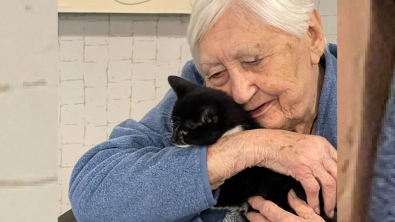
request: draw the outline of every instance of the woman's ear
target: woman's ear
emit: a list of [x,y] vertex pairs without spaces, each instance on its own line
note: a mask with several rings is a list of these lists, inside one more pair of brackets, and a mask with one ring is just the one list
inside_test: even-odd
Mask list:
[[310,39],[310,45],[311,63],[315,65],[319,63],[321,57],[324,52],[325,46],[325,39],[321,22],[321,17],[315,8],[313,12],[311,15],[309,23],[308,36]]

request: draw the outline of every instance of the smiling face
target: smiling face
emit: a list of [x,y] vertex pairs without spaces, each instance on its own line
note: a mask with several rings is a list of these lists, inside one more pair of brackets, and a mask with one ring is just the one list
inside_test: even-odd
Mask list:
[[324,39],[319,16],[315,10],[309,23],[309,30],[303,38],[299,39],[271,26],[260,26],[253,24],[251,18],[241,18],[229,8],[207,33],[199,43],[200,57],[200,63],[203,71],[207,86],[224,91],[233,97],[236,102],[243,105],[244,109],[251,112],[252,116],[265,128],[292,130],[303,132],[307,130],[305,126],[309,122],[309,128],[317,112],[318,97],[320,92],[320,78],[318,63],[324,49]]

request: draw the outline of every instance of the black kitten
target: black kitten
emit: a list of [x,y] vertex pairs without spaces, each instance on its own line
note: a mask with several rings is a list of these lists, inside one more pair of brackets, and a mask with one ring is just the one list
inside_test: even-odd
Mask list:
[[[259,124],[238,104],[229,96],[224,92],[194,84],[176,76],[170,76],[168,79],[170,85],[176,93],[178,98],[175,104],[172,114],[172,122],[173,132],[171,140],[174,144],[181,147],[190,145],[205,146],[213,144],[220,138],[225,135],[244,130],[248,130],[261,128]],[[248,221],[244,215],[247,211],[254,210],[249,206],[247,201],[249,197],[258,195],[273,202],[283,209],[296,214],[294,210],[288,205],[287,194],[292,188],[299,198],[306,201],[306,196],[301,184],[291,177],[282,175],[265,168],[259,167],[253,167],[246,169],[229,179],[225,181],[221,188],[220,195],[214,208],[221,208],[228,209],[242,221]],[[322,194],[320,192],[321,214],[325,221],[337,221],[336,216],[336,212],[333,220],[324,215]]]

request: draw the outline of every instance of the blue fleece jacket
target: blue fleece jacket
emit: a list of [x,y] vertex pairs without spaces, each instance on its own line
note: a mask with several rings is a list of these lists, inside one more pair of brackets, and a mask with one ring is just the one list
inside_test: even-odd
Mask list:
[[369,222],[380,222],[395,221],[395,66],[394,64],[391,92],[388,102],[387,101],[386,114],[383,121],[383,125],[378,146],[377,155],[372,177],[372,184],[371,199],[369,213]]
[[[170,121],[170,114],[177,97],[171,89],[162,101],[154,108],[139,122],[129,119],[115,127],[108,140],[94,147],[85,154],[81,158],[74,167],[70,182],[69,195],[73,211],[78,221],[87,222],[133,222],[141,221],[146,222],[190,221],[197,222],[205,221],[212,222],[222,221],[226,212],[222,211],[207,210],[216,203],[220,190],[211,191],[208,177],[206,157],[207,147],[179,148],[173,145],[170,140],[172,129]],[[325,137],[333,146],[337,147],[337,49],[335,45],[330,45],[322,64],[326,71],[323,87],[320,100],[316,134]],[[193,62],[189,61],[183,69],[181,76],[189,81],[204,85],[204,80],[198,73]]]

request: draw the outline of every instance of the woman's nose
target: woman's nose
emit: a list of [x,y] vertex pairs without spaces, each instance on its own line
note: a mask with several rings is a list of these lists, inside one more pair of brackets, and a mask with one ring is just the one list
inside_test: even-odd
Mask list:
[[257,91],[257,88],[253,81],[252,77],[247,74],[243,73],[235,73],[235,74],[231,76],[231,94],[235,102],[239,104],[246,104],[252,97]]

